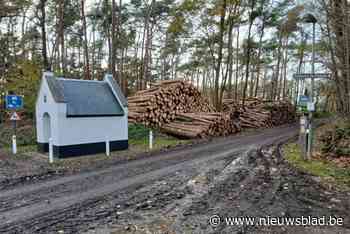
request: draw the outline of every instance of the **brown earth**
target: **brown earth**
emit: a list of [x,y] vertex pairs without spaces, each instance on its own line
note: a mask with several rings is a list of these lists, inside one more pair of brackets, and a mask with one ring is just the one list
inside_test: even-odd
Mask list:
[[[2,188],[0,194],[0,233],[6,233],[264,233],[323,233],[349,233],[349,219],[350,215],[349,192],[341,191],[323,184],[316,178],[298,171],[288,165],[277,151],[268,147],[258,151],[261,147],[284,141],[294,137],[298,131],[295,126],[286,126],[257,133],[250,133],[244,136],[236,136],[215,139],[209,142],[189,146],[185,146],[166,152],[159,152],[130,161],[116,161],[104,167],[100,167],[73,174],[58,175],[40,180],[30,180]],[[344,226],[320,228],[311,227],[307,229],[300,227],[270,227],[262,229],[257,227],[234,227],[223,225],[213,228],[208,224],[209,217],[214,214],[222,216],[291,216],[310,215],[314,216],[331,215],[344,218]]]

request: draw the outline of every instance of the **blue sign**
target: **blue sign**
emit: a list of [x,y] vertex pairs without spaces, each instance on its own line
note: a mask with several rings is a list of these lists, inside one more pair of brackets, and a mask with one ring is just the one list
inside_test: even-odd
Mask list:
[[301,106],[305,106],[306,108],[307,104],[308,103],[311,101],[309,96],[301,95],[299,98],[298,105]]
[[22,96],[14,95],[7,95],[6,98],[6,109],[14,110],[23,108],[23,98]]

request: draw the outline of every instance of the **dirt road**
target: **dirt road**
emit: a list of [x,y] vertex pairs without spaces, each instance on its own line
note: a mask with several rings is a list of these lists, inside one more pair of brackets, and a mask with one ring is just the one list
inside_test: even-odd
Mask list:
[[[208,183],[218,175],[233,162],[238,159],[253,147],[257,148],[266,145],[286,140],[296,135],[298,129],[294,126],[265,130],[263,133],[217,139],[211,142],[155,155],[151,157],[118,164],[102,169],[70,176],[66,176],[17,186],[10,189],[0,191],[0,233],[80,233],[86,232],[103,233],[110,233],[111,227],[116,224],[117,233],[121,232],[119,228],[127,232],[131,230],[128,224],[131,220],[138,220],[140,213],[144,218],[148,210],[163,210],[170,205],[175,209],[176,202],[185,200],[192,196],[193,192],[187,190],[189,181],[199,180],[204,173]],[[109,226],[107,230],[100,227]],[[239,176],[235,179],[239,181]]]

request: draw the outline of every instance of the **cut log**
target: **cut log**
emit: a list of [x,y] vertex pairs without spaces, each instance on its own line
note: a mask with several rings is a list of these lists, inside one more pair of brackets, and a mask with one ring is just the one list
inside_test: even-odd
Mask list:
[[163,81],[153,85],[150,89],[137,92],[134,96],[128,98],[130,120],[139,122],[148,126],[158,127],[164,123],[168,123],[174,120],[176,115],[180,113],[195,112],[212,112],[216,110],[210,105],[207,99],[203,97],[199,91],[190,83],[179,80],[172,80],[170,81]]

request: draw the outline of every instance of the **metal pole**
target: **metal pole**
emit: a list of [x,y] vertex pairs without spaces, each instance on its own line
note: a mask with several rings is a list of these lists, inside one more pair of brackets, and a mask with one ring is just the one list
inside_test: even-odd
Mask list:
[[315,40],[316,34],[315,29],[316,23],[313,23],[313,35],[312,52],[312,73],[313,75],[311,79],[311,95],[312,101],[313,103],[315,98],[314,93],[314,86],[315,88],[314,82],[315,82],[314,80],[315,76],[314,78],[315,70],[315,42],[316,44]]
[[49,162],[50,164],[54,163],[53,147],[53,139],[51,138],[49,138]]
[[110,142],[107,138],[106,143],[106,155],[109,156],[110,156]]
[[16,135],[13,135],[12,138],[12,152],[14,155],[17,154],[17,144]]
[[12,138],[12,150],[13,154],[17,154],[17,146],[16,131],[17,133],[16,127],[17,129],[16,124],[16,120],[13,120],[13,130],[14,130]]
[[[316,29],[316,24],[314,21],[313,26],[313,33],[312,52],[312,69],[311,88],[311,100],[313,104],[315,99],[314,94],[314,86],[315,62],[315,38],[316,34],[315,27]],[[312,111],[309,111],[309,127],[308,146],[308,155],[307,153],[308,159],[311,159],[312,155],[313,147],[312,142],[313,144],[313,115]]]
[[153,148],[153,132],[151,129],[149,132],[149,149],[152,150]]
[[300,121],[300,129],[299,142],[302,154],[304,160],[307,160],[307,138],[306,140],[307,134],[307,128],[308,124],[307,122],[308,120],[306,116],[301,116]]

